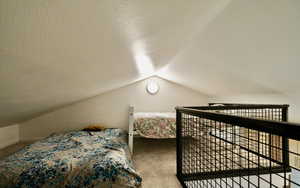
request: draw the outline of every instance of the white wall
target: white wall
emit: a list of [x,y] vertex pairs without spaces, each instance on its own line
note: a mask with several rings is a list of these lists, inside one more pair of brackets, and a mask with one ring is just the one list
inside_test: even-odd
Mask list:
[[130,104],[134,105],[137,111],[152,111],[159,112],[174,111],[174,107],[178,105],[205,105],[208,101],[208,96],[202,94],[193,90],[157,77],[152,77],[160,84],[160,89],[157,95],[151,95],[146,92],[146,86],[147,80],[140,81],[130,85],[117,89],[83,101],[33,119],[23,123],[20,127],[20,134],[21,140],[31,140],[46,136],[53,132],[63,131],[75,129],[80,129],[89,124],[96,123],[100,123],[108,127],[118,127],[126,129],[128,128],[128,108]]
[[300,93],[294,92],[295,93],[287,94],[263,94],[235,95],[223,97],[218,97],[210,98],[211,103],[212,102],[219,102],[246,103],[273,104],[288,104],[290,105],[289,110],[289,121],[291,122],[300,123],[300,103],[299,99]]
[[1,127],[0,130],[0,149],[1,149],[10,145],[17,143],[19,140],[19,125],[15,124],[17,125],[13,125],[5,127]]

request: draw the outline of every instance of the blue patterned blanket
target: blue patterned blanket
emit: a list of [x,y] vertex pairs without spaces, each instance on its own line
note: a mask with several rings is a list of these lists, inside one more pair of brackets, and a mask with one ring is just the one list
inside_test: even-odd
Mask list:
[[0,188],[62,188],[99,187],[104,182],[111,182],[115,184],[124,185],[130,187],[139,187],[141,183],[142,179],[136,172],[133,165],[126,141],[126,132],[120,129],[106,129],[105,131],[88,133],[83,131],[76,131],[64,133],[53,134],[47,138],[30,145],[10,156],[0,161]]

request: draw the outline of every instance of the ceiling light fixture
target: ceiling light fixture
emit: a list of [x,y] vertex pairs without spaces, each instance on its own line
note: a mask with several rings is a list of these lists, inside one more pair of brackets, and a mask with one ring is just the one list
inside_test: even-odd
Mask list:
[[159,85],[156,81],[152,80],[149,80],[147,84],[146,89],[149,94],[154,95],[158,93],[159,89]]

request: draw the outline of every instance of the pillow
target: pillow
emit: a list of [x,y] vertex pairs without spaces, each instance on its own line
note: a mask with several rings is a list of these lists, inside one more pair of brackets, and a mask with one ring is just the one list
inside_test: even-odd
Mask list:
[[86,131],[94,131],[92,132],[102,131],[106,129],[104,126],[95,124],[96,125],[90,125],[86,127],[83,129],[81,130]]

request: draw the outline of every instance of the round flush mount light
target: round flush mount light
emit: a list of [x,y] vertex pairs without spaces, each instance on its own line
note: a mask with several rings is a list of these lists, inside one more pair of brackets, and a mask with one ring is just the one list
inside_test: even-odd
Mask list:
[[150,94],[154,95],[154,94],[158,93],[159,89],[159,86],[157,82],[153,80],[149,80],[151,81],[148,81],[146,88],[147,92]]

